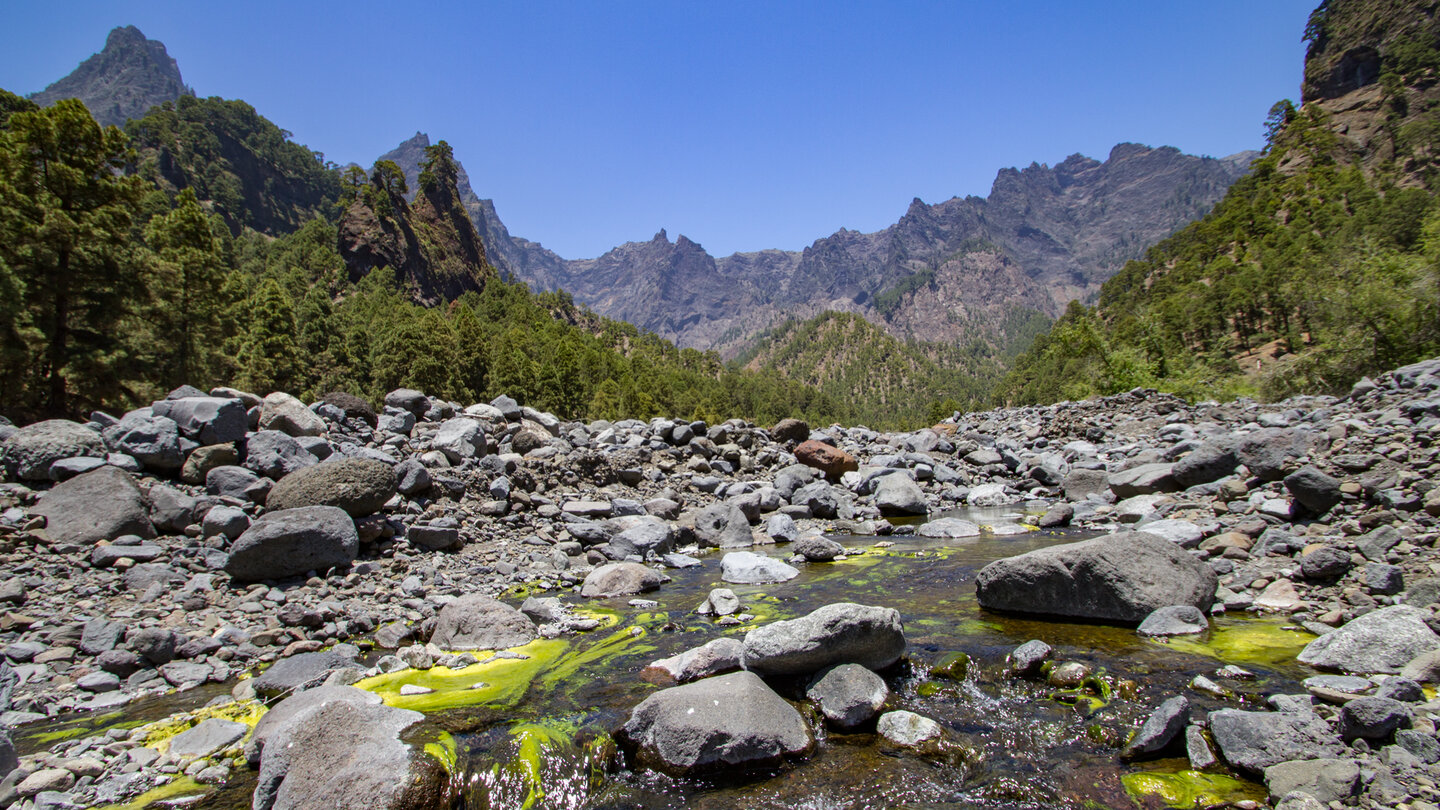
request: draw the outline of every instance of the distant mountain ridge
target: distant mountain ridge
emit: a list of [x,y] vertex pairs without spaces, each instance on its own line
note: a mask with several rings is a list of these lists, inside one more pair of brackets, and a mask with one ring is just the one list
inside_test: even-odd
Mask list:
[[39,105],[48,107],[63,98],[77,98],[83,102],[101,125],[123,126],[127,120],[140,118],[153,107],[194,93],[183,81],[175,59],[169,55],[164,44],[156,40],[148,40],[136,26],[115,27],[109,34],[104,49],[88,58],[68,75],[29,97]]
[[[930,206],[917,198],[895,225],[870,234],[843,229],[800,251],[766,250],[714,258],[699,244],[682,235],[673,241],[663,229],[647,242],[627,242],[593,259],[567,260],[538,244],[511,235],[496,215],[493,202],[479,198],[466,182],[461,194],[493,262],[503,273],[545,291],[563,289],[601,315],[627,321],[685,346],[736,354],[761,332],[788,316],[808,317],[826,311],[857,312],[902,337],[944,330],[943,324],[911,321],[888,305],[921,277],[968,252],[997,252],[1025,278],[1013,285],[1024,296],[992,302],[999,306],[1021,304],[1055,317],[1069,300],[1086,297],[1128,260],[1142,256],[1145,248],[1209,210],[1259,153],[1247,152],[1220,159],[1193,157],[1173,148],[1120,143],[1103,162],[1076,154],[1053,167],[1038,164],[999,172],[988,197],[953,198]],[[417,136],[381,158],[394,160],[408,176],[414,174]]]

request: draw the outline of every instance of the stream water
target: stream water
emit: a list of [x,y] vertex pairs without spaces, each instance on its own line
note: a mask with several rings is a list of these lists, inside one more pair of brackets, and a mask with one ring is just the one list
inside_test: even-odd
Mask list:
[[[836,538],[853,553],[844,561],[801,565],[801,576],[783,584],[748,586],[720,583],[718,557],[707,558],[704,567],[668,572],[674,580],[647,597],[655,606],[632,607],[627,599],[575,601],[604,619],[606,627],[580,636],[534,642],[521,650],[527,656],[457,670],[406,671],[361,682],[393,705],[423,711],[454,737],[455,774],[462,782],[463,808],[782,808],[789,810],[860,808],[1106,808],[1204,806],[1264,796],[1263,787],[1227,777],[1189,772],[1184,758],[1122,764],[1117,750],[1156,704],[1184,691],[1198,710],[1261,704],[1266,693],[1300,690],[1298,681],[1312,672],[1293,657],[1313,636],[1275,620],[1220,617],[1206,636],[1167,643],[1139,638],[1134,629],[993,614],[977,606],[973,576],[988,561],[1079,538],[1083,535],[1036,532],[1008,534],[1024,517],[1012,508],[954,513],[996,530],[964,540],[933,540],[911,535]],[[922,753],[895,750],[873,733],[836,734],[811,717],[819,742],[812,757],[780,768],[713,779],[677,779],[629,768],[609,736],[654,687],[639,676],[647,663],[766,622],[799,616],[826,604],[846,601],[898,608],[909,643],[907,659],[883,674],[893,694],[889,705],[933,718],[946,727],[952,744]],[[1029,638],[1052,644],[1056,660],[1082,662],[1096,673],[1079,688],[1063,689],[1005,674],[1006,654]],[[87,729],[139,721],[203,703],[208,694],[188,694],[137,704],[110,718],[88,720]],[[694,611],[714,587],[731,587],[755,619],[729,628]],[[224,790],[180,799],[192,807],[248,807],[253,781],[242,769]],[[1185,688],[1198,673],[1214,679],[1232,694],[1219,698]],[[53,724],[21,734],[20,746],[34,750],[43,734],[63,734],[67,726]],[[1216,675],[1223,665],[1236,664],[1256,677],[1237,680]],[[775,683],[782,696],[799,699],[804,683]],[[436,690],[424,695],[400,695],[406,682]],[[767,552],[786,557],[783,545]]]

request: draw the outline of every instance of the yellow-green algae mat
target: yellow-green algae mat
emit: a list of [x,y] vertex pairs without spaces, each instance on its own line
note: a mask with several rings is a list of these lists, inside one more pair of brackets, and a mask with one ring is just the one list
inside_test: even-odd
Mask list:
[[1264,803],[1267,793],[1264,787],[1226,775],[1187,770],[1174,772],[1144,771],[1121,775],[1121,782],[1132,799],[1142,805],[1151,799],[1159,799],[1171,808],[1199,808],[1238,802],[1247,799]]
[[[173,738],[206,720],[214,718],[244,723],[252,730],[268,709],[258,700],[232,702],[203,708],[159,720],[142,727],[147,731],[141,744],[165,754]],[[103,810],[139,810],[159,801],[191,796],[201,796],[211,789],[187,776],[181,776],[175,780],[151,789],[126,803],[105,806]]]
[[1171,637],[1162,643],[1174,650],[1211,657],[1226,663],[1241,665],[1249,664],[1270,667],[1296,666],[1296,657],[1316,636],[1283,619],[1267,618],[1238,618],[1220,617],[1213,621],[1210,630],[1200,635]]

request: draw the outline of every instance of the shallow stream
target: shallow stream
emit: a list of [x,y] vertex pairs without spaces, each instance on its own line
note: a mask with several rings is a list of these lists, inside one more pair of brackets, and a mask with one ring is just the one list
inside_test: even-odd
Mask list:
[[[727,585],[719,581],[718,552],[700,568],[668,571],[673,581],[645,597],[657,605],[633,608],[625,598],[569,601],[606,619],[606,627],[579,636],[533,642],[520,650],[528,656],[458,670],[406,671],[361,682],[393,705],[423,711],[454,735],[455,772],[463,784],[463,808],[782,808],[792,810],[859,808],[1106,808],[1204,806],[1264,796],[1263,787],[1217,775],[1192,773],[1183,758],[1124,765],[1117,750],[1156,704],[1184,691],[1198,711],[1236,705],[1260,706],[1266,693],[1301,690],[1297,681],[1313,672],[1293,659],[1312,636],[1275,619],[1218,618],[1207,637],[1166,643],[1141,638],[1130,628],[997,615],[980,609],[974,595],[974,574],[991,560],[1077,539],[1082,535],[1039,532],[1003,534],[1025,518],[1013,508],[954,513],[999,531],[961,540],[933,540],[915,536],[835,537],[853,553],[842,562],[802,564],[799,578],[776,585]],[[909,642],[908,658],[884,674],[893,694],[890,704],[937,720],[948,729],[952,744],[923,754],[893,750],[872,733],[836,734],[810,716],[820,742],[811,758],[781,768],[712,780],[680,779],[629,770],[610,738],[634,706],[657,687],[639,677],[647,663],[766,622],[799,616],[826,604],[849,601],[897,608]],[[1005,675],[1005,658],[1013,648],[1031,638],[1052,644],[1057,661],[1082,661],[1097,675],[1076,689],[1065,690]],[[213,694],[185,694],[129,706],[124,713],[84,723],[89,729],[139,721],[201,704]],[[714,587],[731,587],[754,619],[728,628],[694,611]],[[242,769],[230,787],[186,802],[185,807],[248,807],[253,781]],[[1185,687],[1199,673],[1233,693],[1214,698]],[[43,734],[65,733],[64,724],[51,724],[20,739],[21,748],[34,750]],[[1224,678],[1216,672],[1229,663],[1255,674],[1253,679]],[[804,683],[775,683],[782,696],[798,699]],[[428,695],[400,695],[405,682],[433,688]],[[787,557],[784,546],[755,550]],[[948,675],[930,674],[938,664]]]

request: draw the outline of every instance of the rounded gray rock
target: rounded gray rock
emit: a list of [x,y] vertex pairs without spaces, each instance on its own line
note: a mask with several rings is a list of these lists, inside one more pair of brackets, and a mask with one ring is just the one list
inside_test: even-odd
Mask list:
[[744,638],[744,659],[746,668],[765,675],[809,674],[837,664],[855,663],[873,670],[883,669],[898,661],[904,652],[906,641],[899,613],[895,609],[848,603],[825,605],[802,618],[774,622],[751,630]]
[[861,725],[877,715],[890,694],[884,680],[870,670],[857,664],[843,664],[828,669],[818,675],[806,690],[806,697],[816,704],[827,721],[839,728],[846,729]]
[[8,473],[23,480],[45,480],[49,478],[49,468],[55,461],[75,457],[89,457],[104,458],[107,452],[102,437],[97,432],[70,420],[56,419],[38,422],[18,429],[0,443],[0,453]]
[[238,581],[277,579],[348,565],[355,559],[359,545],[358,534],[353,519],[344,511],[334,506],[310,506],[267,513],[253,523],[232,545],[224,570]]
[[533,621],[520,611],[494,599],[478,594],[470,594],[448,603],[440,610],[431,642],[443,650],[452,651],[506,649],[521,646],[535,639],[539,633]]
[[397,493],[397,475],[390,465],[370,459],[346,458],[300,469],[281,478],[270,491],[266,501],[267,507],[273,510],[280,510],[311,506],[334,506],[342,509],[352,517],[362,517],[377,511]]

